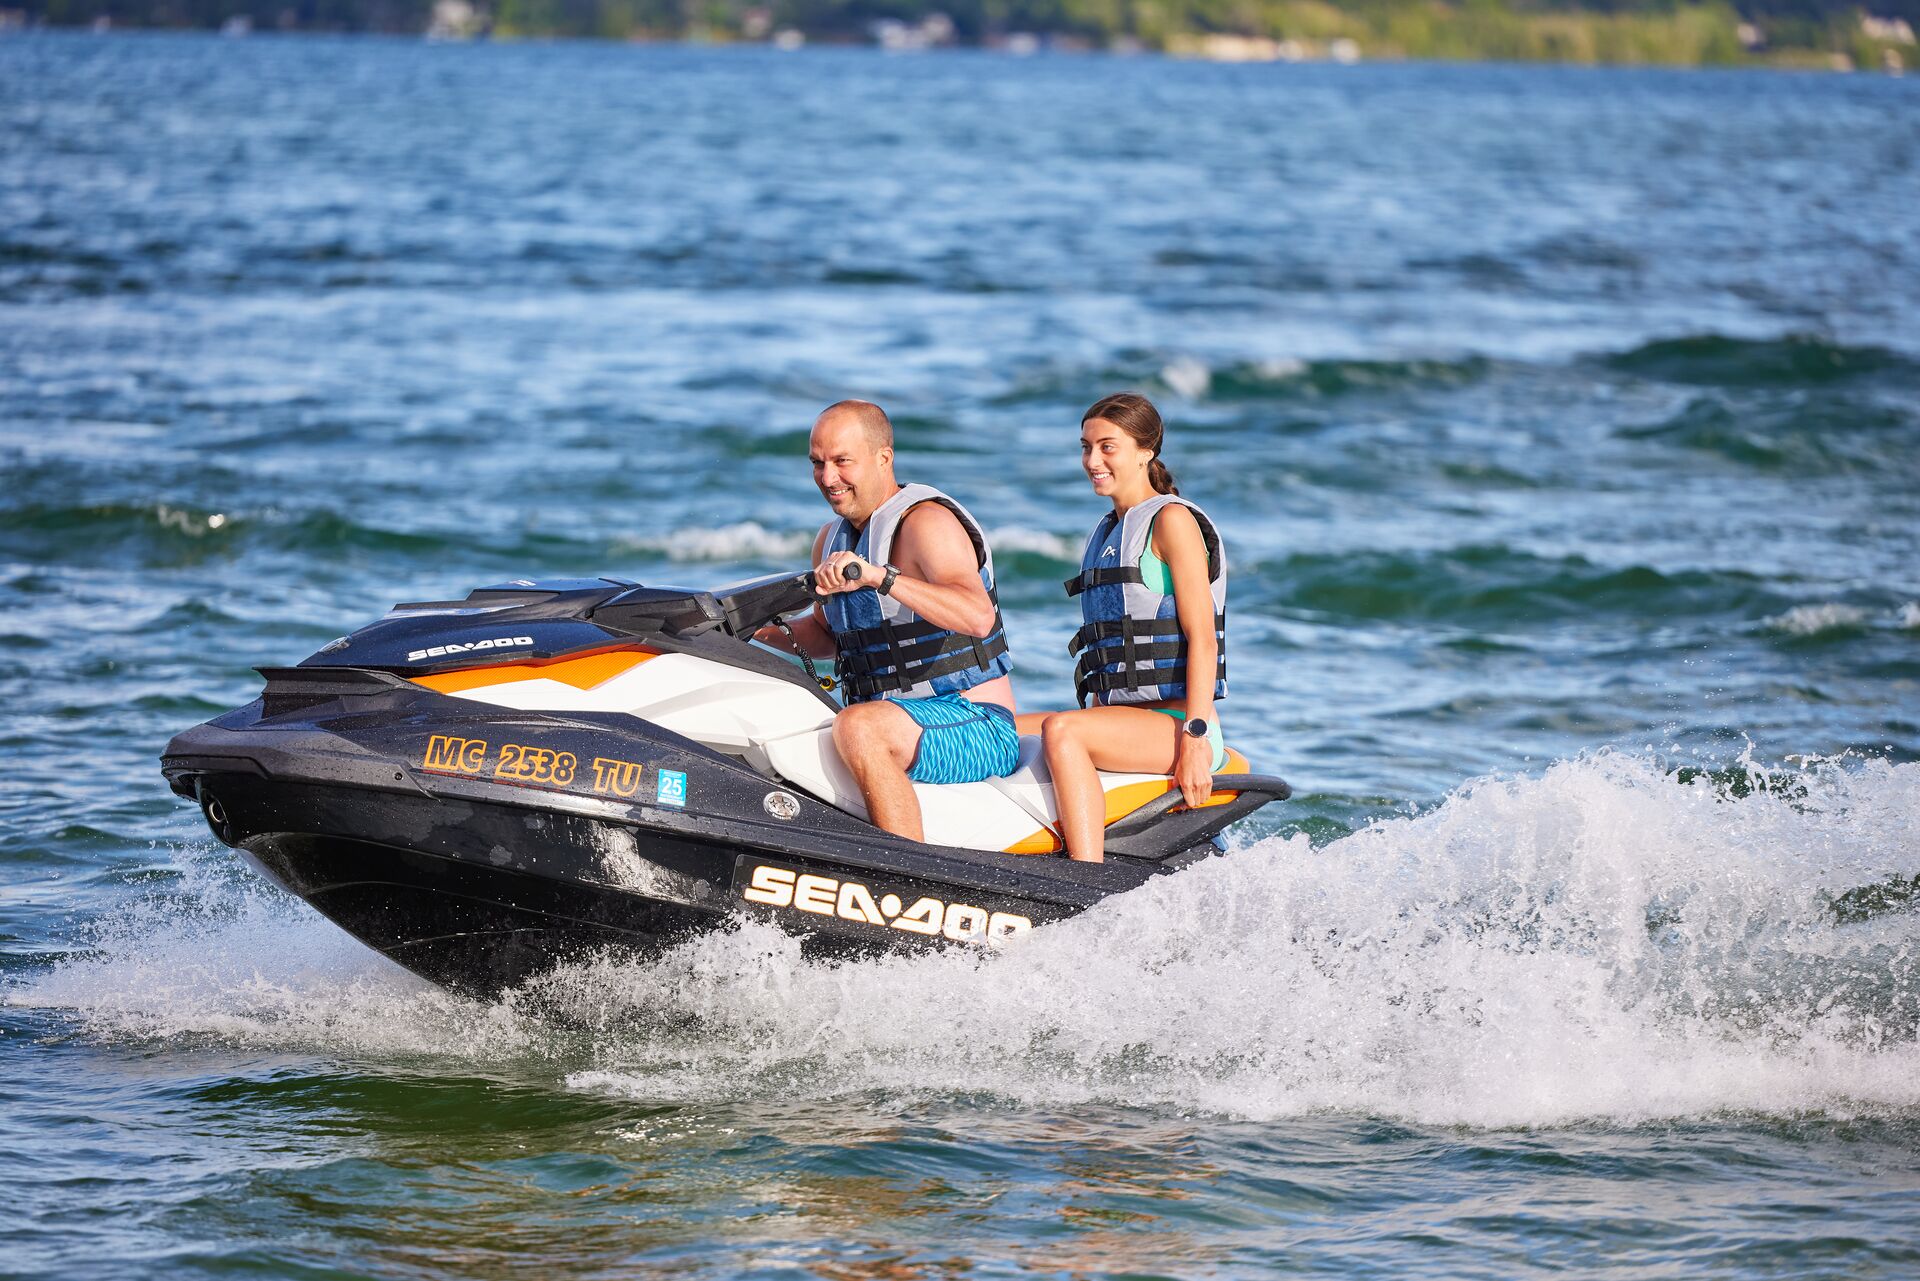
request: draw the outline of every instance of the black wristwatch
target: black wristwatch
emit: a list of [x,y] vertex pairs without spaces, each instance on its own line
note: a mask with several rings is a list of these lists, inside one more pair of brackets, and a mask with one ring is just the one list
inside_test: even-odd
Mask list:
[[1210,727],[1208,722],[1204,718],[1190,718],[1185,719],[1184,725],[1185,733],[1190,737],[1198,739],[1207,737]]
[[899,570],[894,566],[890,564],[885,567],[885,573],[882,580],[878,585],[876,590],[880,596],[889,596],[899,574]]

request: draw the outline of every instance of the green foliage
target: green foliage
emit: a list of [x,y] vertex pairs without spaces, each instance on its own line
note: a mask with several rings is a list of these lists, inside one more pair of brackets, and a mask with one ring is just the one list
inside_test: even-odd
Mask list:
[[[1367,58],[1479,59],[1607,64],[1714,65],[1759,61],[1824,66],[1845,55],[1864,68],[1880,67],[1892,47],[1863,36],[1858,9],[1829,0],[1742,0],[1738,9],[1726,0],[1075,0],[472,0],[500,37],[661,38],[732,38],[742,32],[749,9],[765,9],[773,29],[792,27],[824,40],[863,40],[876,20],[917,21],[936,11],[948,15],[964,42],[985,42],[1015,32],[1063,34],[1099,46],[1124,37],[1157,48],[1206,53],[1208,36],[1234,36],[1294,42],[1289,51],[1325,57],[1333,40],[1353,40]],[[256,28],[419,32],[430,22],[433,0],[25,0],[29,20],[81,26],[103,16],[127,26],[217,27],[232,16],[250,16]],[[1894,17],[1920,9],[1920,0],[1871,0],[1872,11]],[[1743,18],[1760,26],[1765,44],[1756,52],[1743,47],[1737,29]]]

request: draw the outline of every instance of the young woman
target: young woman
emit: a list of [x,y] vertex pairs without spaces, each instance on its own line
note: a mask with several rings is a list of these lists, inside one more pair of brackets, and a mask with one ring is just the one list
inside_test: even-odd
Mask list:
[[1095,493],[1113,502],[1087,541],[1080,572],[1066,587],[1082,604],[1083,624],[1069,645],[1078,656],[1074,685],[1082,709],[1046,714],[1040,725],[1069,858],[1103,861],[1106,800],[1096,770],[1171,774],[1189,806],[1203,803],[1226,756],[1214,704],[1226,695],[1224,656],[1226,560],[1218,532],[1204,512],[1179,494],[1161,458],[1165,428],[1154,406],[1142,395],[1122,393],[1105,397],[1086,410],[1081,423],[1081,460]]

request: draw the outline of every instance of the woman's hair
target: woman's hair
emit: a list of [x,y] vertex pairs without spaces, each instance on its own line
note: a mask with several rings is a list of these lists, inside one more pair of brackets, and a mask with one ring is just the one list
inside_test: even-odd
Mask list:
[[1161,415],[1147,398],[1135,393],[1124,392],[1108,395],[1095,402],[1082,416],[1082,425],[1095,418],[1112,423],[1123,431],[1140,447],[1155,454],[1148,466],[1148,479],[1154,490],[1162,494],[1179,494],[1173,476],[1161,460],[1165,430]]

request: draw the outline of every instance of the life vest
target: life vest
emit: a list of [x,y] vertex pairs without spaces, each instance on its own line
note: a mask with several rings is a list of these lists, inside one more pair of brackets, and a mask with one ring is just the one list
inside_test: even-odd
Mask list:
[[993,628],[987,637],[977,639],[928,623],[895,599],[868,588],[825,596],[821,606],[835,639],[842,692],[847,702],[863,702],[890,695],[917,698],[962,691],[1007,674],[1013,669],[998,604],[991,550],[977,522],[960,504],[931,486],[907,485],[874,512],[859,532],[845,519],[827,524],[823,555],[849,550],[875,566],[888,565],[895,533],[904,514],[921,502],[937,502],[955,514],[974,545],[982,583],[994,604]]
[[1155,517],[1167,506],[1177,504],[1193,512],[1206,546],[1219,660],[1215,699],[1227,695],[1225,656],[1226,561],[1217,527],[1197,505],[1174,495],[1158,495],[1129,509],[1123,520],[1110,511],[1093,530],[1083,553],[1081,573],[1066,582],[1067,594],[1080,597],[1084,624],[1069,642],[1069,652],[1079,655],[1074,678],[1079,705],[1148,703],[1186,698],[1187,641],[1179,623],[1173,593],[1162,594],[1144,583],[1140,567]]

